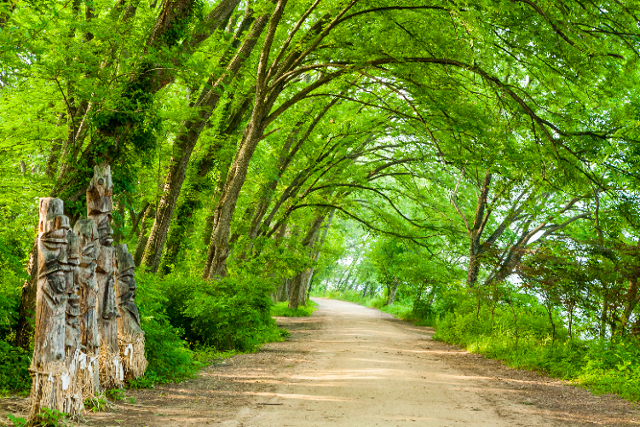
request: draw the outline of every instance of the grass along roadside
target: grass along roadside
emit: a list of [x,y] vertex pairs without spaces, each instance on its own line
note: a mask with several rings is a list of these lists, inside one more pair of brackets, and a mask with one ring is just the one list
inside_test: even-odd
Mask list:
[[305,306],[300,306],[294,310],[288,307],[288,302],[283,302],[275,303],[271,308],[271,317],[306,317],[311,316],[312,313],[317,310],[318,304],[308,299]]
[[433,317],[428,313],[415,312],[413,304],[408,304],[402,301],[397,301],[392,305],[385,305],[385,298],[379,296],[367,297],[363,297],[359,292],[351,291],[341,292],[330,290],[329,291],[318,293],[314,293],[313,296],[339,300],[356,303],[367,307],[374,308],[391,315],[402,320],[408,321],[420,326],[434,326]]

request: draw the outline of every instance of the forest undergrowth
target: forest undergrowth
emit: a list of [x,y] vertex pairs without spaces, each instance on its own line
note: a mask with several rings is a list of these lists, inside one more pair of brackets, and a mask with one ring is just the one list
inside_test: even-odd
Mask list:
[[[568,329],[563,326],[559,313],[554,312],[555,338],[546,307],[533,297],[522,293],[513,294],[511,300],[495,307],[481,305],[478,312],[477,293],[464,289],[454,289],[444,293],[439,302],[431,305],[420,301],[416,304],[408,298],[398,299],[392,304],[386,304],[386,298],[378,295],[363,297],[361,292],[328,290],[313,295],[352,302],[378,309],[393,316],[420,326],[432,326],[436,329],[435,340],[460,346],[472,353],[485,355],[490,358],[500,360],[512,368],[534,370],[568,381],[575,385],[587,387],[595,394],[613,393],[631,401],[640,401],[640,340],[635,337],[586,338],[570,337]],[[581,330],[579,326],[572,331],[574,335]]]
[[[227,358],[239,353],[256,351],[262,343],[278,341],[289,335],[286,330],[278,328],[272,316],[308,316],[316,309],[311,306],[290,310],[284,304],[273,305],[270,284],[253,277],[244,280],[228,278],[222,281],[210,282],[192,277],[180,271],[163,277],[139,271],[137,275],[138,287],[136,299],[140,310],[142,328],[145,332],[146,354],[149,365],[144,376],[129,382],[129,387],[146,388],[162,383],[182,381],[191,378],[201,369],[215,360]],[[25,396],[30,388],[29,366],[32,354],[12,344],[19,296],[15,289],[12,295],[7,292],[0,293],[0,361],[0,395],[16,394]]]

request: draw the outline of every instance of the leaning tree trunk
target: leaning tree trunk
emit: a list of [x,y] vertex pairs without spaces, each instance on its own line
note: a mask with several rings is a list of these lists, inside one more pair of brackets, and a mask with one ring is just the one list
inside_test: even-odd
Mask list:
[[300,290],[301,286],[301,274],[296,274],[291,280],[291,284],[289,290],[289,302],[288,307],[293,310],[297,310],[300,304],[300,298],[301,294]]
[[[223,150],[225,143],[221,142],[211,145],[203,155],[196,162],[194,175],[191,179],[191,185],[178,206],[175,220],[169,232],[166,252],[163,264],[163,273],[168,274],[176,263],[187,236],[193,229],[195,225],[195,213],[203,207],[201,197],[209,185],[207,177],[214,167],[216,158],[227,149]],[[216,133],[219,139],[224,138],[229,143],[233,134],[241,124],[241,120],[248,107],[248,102],[244,102],[227,120],[218,122]],[[214,191],[213,201],[216,200],[222,186],[232,159],[227,155],[221,160],[218,182]],[[211,236],[212,219],[207,218],[205,222],[205,235]],[[227,102],[224,107],[225,114],[228,110],[231,103]],[[222,130],[223,125],[228,125]],[[204,243],[208,246],[208,240]]]
[[30,254],[27,270],[30,277],[24,283],[22,289],[21,303],[19,309],[19,314],[15,340],[15,345],[25,350],[31,349],[31,342],[33,335],[33,324],[35,321],[35,317],[38,271],[38,252],[37,248],[38,242],[37,236]]
[[146,236],[147,229],[146,222],[147,218],[155,218],[156,208],[155,206],[150,204],[145,211],[140,222],[140,230],[138,234],[138,241],[135,250],[134,256],[133,256],[136,267],[140,265],[146,244],[148,240],[148,236]]
[[392,305],[395,301],[396,296],[399,285],[397,278],[394,278],[392,285],[389,290],[389,294],[388,299],[386,305]]
[[184,123],[184,130],[176,139],[174,146],[174,153],[170,163],[163,195],[159,204],[157,214],[145,251],[142,262],[148,270],[155,273],[159,268],[162,252],[173,214],[185,178],[189,160],[202,131],[217,105],[225,88],[231,80],[235,78],[243,64],[250,55],[268,20],[268,15],[264,15],[257,18],[249,35],[233,59],[227,64],[225,72],[215,81],[211,80],[212,86],[206,85],[194,107],[196,112],[195,116]]
[[289,287],[291,280],[292,279],[283,278],[280,285],[277,289],[276,294],[276,302],[283,302],[288,301],[289,295]]
[[229,240],[231,221],[234,213],[241,188],[244,184],[251,159],[267,125],[266,119],[284,85],[281,83],[269,92],[267,77],[269,54],[275,35],[276,28],[283,14],[286,1],[279,1],[271,16],[262,16],[257,20],[255,25],[265,17],[260,33],[270,18],[270,25],[263,46],[258,66],[255,99],[251,117],[243,135],[242,142],[231,166],[219,200],[214,211],[214,223],[211,240],[207,257],[207,265],[203,273],[204,278],[222,277],[226,275],[226,261],[229,254]]

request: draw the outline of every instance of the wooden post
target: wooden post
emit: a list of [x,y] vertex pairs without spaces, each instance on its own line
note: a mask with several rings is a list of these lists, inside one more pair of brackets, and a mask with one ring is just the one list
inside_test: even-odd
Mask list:
[[121,318],[118,323],[118,329],[120,352],[124,368],[124,379],[131,379],[143,375],[148,364],[144,352],[144,333],[141,328],[139,312],[135,302],[135,296],[137,287],[135,279],[135,264],[126,244],[116,246],[117,274],[116,278],[118,299],[118,306]]
[[94,220],[97,227],[99,239],[96,274],[98,289],[98,328],[100,335],[100,354],[99,358],[100,376],[100,384],[103,389],[121,388],[124,377],[118,343],[118,314],[115,285],[115,250],[112,246],[113,241],[111,224],[112,214],[112,195],[113,185],[109,166],[95,166],[94,175],[87,190],[87,205],[88,217]]
[[69,374],[65,362],[66,309],[67,305],[66,276],[63,265],[67,263],[67,235],[69,228],[69,219],[63,215],[63,201],[55,198],[41,198],[39,205],[39,232],[37,245],[38,257],[36,308],[36,320],[34,338],[34,353],[30,369],[32,378],[30,419],[36,418],[44,407],[64,411],[64,398],[63,393],[68,387]]
[[98,286],[96,276],[96,262],[99,243],[99,237],[96,223],[91,219],[77,221],[73,231],[78,235],[80,256],[78,269],[75,279],[79,287],[81,320],[80,322],[81,342],[85,355],[80,354],[81,366],[82,385],[84,398],[88,398],[94,395],[99,389],[99,364],[100,344],[97,317]]
[[67,295],[65,337],[65,364],[67,371],[63,378],[62,394],[63,398],[63,413],[76,414],[84,410],[82,383],[82,375],[79,375],[81,368],[81,335],[80,318],[81,312],[79,287],[76,280],[77,272],[80,262],[78,237],[70,229],[67,233],[67,251],[66,263],[62,263],[65,274],[65,291]]

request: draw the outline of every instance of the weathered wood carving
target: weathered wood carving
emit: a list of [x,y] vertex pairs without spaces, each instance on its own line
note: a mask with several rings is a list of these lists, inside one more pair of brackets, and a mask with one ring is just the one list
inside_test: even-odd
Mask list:
[[82,384],[79,372],[81,368],[81,354],[84,354],[81,342],[80,316],[81,314],[79,288],[75,278],[79,264],[79,239],[70,229],[67,233],[67,251],[66,262],[61,263],[65,274],[65,284],[67,297],[66,312],[65,347],[65,364],[68,371],[62,376],[63,386],[63,412],[75,414],[82,411],[84,405]]
[[66,311],[67,303],[65,264],[67,263],[67,235],[69,228],[69,220],[63,213],[63,201],[55,198],[41,198],[39,203],[38,272],[36,306],[36,321],[34,339],[34,353],[30,369],[32,379],[31,398],[32,396],[31,413],[32,417],[40,413],[43,407],[64,411],[64,393],[68,387],[68,371],[65,360]]
[[121,387],[124,376],[118,342],[118,319],[119,315],[116,300],[115,277],[115,250],[112,246],[113,241],[112,237],[113,231],[111,227],[112,211],[112,192],[113,186],[109,166],[95,166],[94,175],[87,190],[87,205],[88,217],[94,220],[97,226],[99,243],[98,250],[96,275],[98,287],[98,328],[100,335],[100,355],[99,359],[100,371],[100,385],[107,389]]
[[118,323],[119,331],[119,341],[124,370],[125,379],[131,379],[142,375],[146,369],[147,363],[144,353],[144,333],[141,328],[138,308],[135,302],[136,285],[134,268],[135,264],[126,244],[116,246],[117,280],[118,307],[121,316]]
[[77,221],[74,229],[79,241],[79,264],[75,279],[78,284],[80,296],[80,309],[81,315],[80,320],[81,344],[85,352],[84,356],[80,355],[81,363],[85,367],[80,371],[84,397],[91,397],[99,388],[99,365],[98,361],[100,348],[99,334],[97,320],[97,307],[98,287],[96,277],[96,261],[99,242],[97,227],[92,219]]
[[42,198],[39,205],[40,219],[39,223],[36,316],[33,359],[30,370],[32,375],[31,404],[31,419],[37,418],[44,407],[74,414],[82,411],[84,400],[92,396],[100,389],[108,389],[121,386],[124,380],[142,375],[147,365],[144,353],[144,333],[141,328],[138,309],[135,303],[136,285],[133,259],[126,245],[113,246],[111,222],[112,196],[112,184],[109,166],[95,168],[93,178],[87,191],[88,219],[78,221],[71,232],[68,218],[63,215],[63,201],[55,198]]

